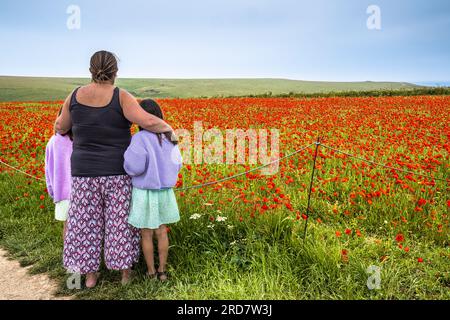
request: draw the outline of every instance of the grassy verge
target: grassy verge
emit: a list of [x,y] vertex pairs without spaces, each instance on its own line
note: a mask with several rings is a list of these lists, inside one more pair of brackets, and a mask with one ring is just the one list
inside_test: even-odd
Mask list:
[[[117,273],[104,270],[100,284],[95,290],[77,291],[76,297],[86,299],[450,299],[450,279],[448,271],[449,252],[448,247],[436,245],[432,240],[418,239],[411,243],[412,250],[407,254],[394,243],[387,241],[378,241],[378,233],[368,234],[364,237],[351,236],[337,239],[331,226],[310,221],[306,243],[302,241],[303,220],[291,220],[281,213],[242,222],[211,222],[208,214],[191,205],[185,199],[179,202],[183,220],[171,227],[170,271],[172,275],[171,281],[164,284],[142,278],[145,268],[142,259],[136,267],[137,275],[133,283],[125,287],[119,286]],[[3,173],[0,177],[0,245],[5,248],[24,265],[33,265],[31,273],[47,272],[60,282],[59,294],[74,294],[65,287],[66,275],[61,265],[62,240],[61,235],[61,224],[53,220],[53,206],[49,198],[39,199],[44,192],[44,185],[37,182],[30,182],[20,176]],[[381,268],[381,290],[369,290],[366,285],[369,276],[365,271],[371,264]],[[225,207],[215,208],[227,216],[233,215],[233,205]],[[189,219],[193,213],[202,214],[198,219]],[[349,253],[343,256],[342,250],[344,246]],[[418,254],[425,262],[417,262]]]

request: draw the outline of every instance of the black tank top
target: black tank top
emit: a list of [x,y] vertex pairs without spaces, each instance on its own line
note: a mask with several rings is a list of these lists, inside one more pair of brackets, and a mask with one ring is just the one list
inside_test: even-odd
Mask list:
[[119,88],[115,87],[113,96],[109,104],[103,107],[94,107],[83,105],[77,101],[76,96],[79,88],[76,89],[71,97],[70,108],[73,136],[73,152],[71,158],[71,170],[72,176],[89,177],[121,175],[125,175],[126,173],[123,167],[124,159],[124,153],[131,142],[130,122],[124,117],[119,98]]

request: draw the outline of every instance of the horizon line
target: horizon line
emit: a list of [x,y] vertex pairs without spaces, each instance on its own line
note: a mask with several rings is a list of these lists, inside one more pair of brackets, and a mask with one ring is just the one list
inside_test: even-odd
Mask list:
[[[321,82],[352,83],[358,82],[361,83],[365,82],[382,83],[407,83],[412,84],[420,82],[450,82],[450,81],[446,80],[416,80],[418,81],[410,80],[411,81],[404,80],[400,81],[388,80],[309,80],[292,78],[282,77],[213,77],[182,77],[178,78],[172,77],[154,77],[132,76],[127,76],[125,77],[117,77],[117,80],[124,79],[131,79],[154,80],[281,80],[292,81],[315,82]],[[39,75],[32,75],[0,74],[0,77],[34,78],[43,78],[66,79],[90,79],[90,76],[59,76],[51,75],[47,76]]]

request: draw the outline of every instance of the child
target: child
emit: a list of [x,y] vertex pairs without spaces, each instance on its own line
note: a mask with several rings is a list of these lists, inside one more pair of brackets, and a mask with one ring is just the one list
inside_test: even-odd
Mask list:
[[[166,266],[169,243],[166,224],[178,222],[180,218],[177,204],[173,188],[177,180],[182,161],[181,155],[176,141],[172,141],[170,133],[164,134],[156,134],[140,129],[139,132],[133,136],[130,145],[124,155],[124,169],[132,178],[133,187],[130,214],[128,222],[135,227],[141,229],[143,253],[147,264],[147,275],[151,278],[157,278],[161,281],[167,280]],[[143,100],[140,104],[145,111],[163,119],[163,114],[158,104],[151,99]],[[154,259],[153,238],[155,234],[158,242],[159,268],[155,269]]]
[[49,141],[46,147],[45,162],[45,174],[48,194],[52,197],[55,204],[55,219],[64,222],[63,237],[65,236],[67,216],[69,208],[69,203],[71,188],[71,167],[72,141],[72,132],[70,131],[64,135],[61,135],[55,132]]

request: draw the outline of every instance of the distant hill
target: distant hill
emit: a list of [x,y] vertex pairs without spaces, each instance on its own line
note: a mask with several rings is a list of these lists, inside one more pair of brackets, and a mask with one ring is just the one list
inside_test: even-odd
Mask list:
[[[117,85],[129,91],[138,97],[152,97],[156,98],[171,97],[178,97],[182,98],[193,97],[234,96],[255,95],[269,93],[275,94],[298,93],[320,93],[352,91],[389,90],[412,89],[420,87],[411,83],[397,82],[333,82],[307,81],[280,79],[118,79]],[[91,80],[84,78],[57,78],[0,76],[0,101],[32,101],[64,99],[75,87],[86,84]]]

